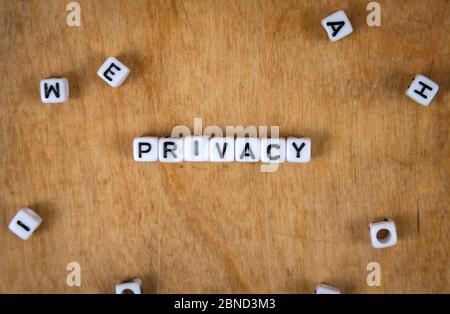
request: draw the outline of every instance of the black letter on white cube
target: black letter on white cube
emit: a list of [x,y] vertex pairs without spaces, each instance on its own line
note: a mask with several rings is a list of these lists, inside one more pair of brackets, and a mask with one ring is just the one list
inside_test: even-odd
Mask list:
[[153,162],[158,160],[158,137],[139,137],[134,139],[133,144],[133,148],[134,160],[138,162]]
[[40,91],[41,101],[48,104],[53,103],[63,103],[69,99],[69,86],[67,78],[49,78],[40,81]]
[[113,75],[117,74],[111,70],[114,68],[118,70],[118,71],[122,71],[121,70],[118,66],[113,63],[111,63],[111,64],[106,70],[103,74],[106,79],[111,82],[114,80],[109,76],[108,75],[109,73]]
[[418,103],[424,106],[428,106],[431,102],[437,93],[439,89],[439,85],[430,79],[424,76],[419,74],[420,75],[416,75],[406,92],[406,95]]
[[120,86],[125,80],[129,76],[130,70],[124,64],[117,59],[113,57],[109,57],[102,65],[98,70],[97,73],[98,76],[112,87],[116,88]]

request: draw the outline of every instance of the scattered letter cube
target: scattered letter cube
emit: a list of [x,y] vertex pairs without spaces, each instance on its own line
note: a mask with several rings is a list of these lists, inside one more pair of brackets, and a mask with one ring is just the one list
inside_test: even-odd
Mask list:
[[44,103],[63,103],[69,99],[69,86],[67,78],[50,78],[48,79],[41,80],[40,85],[40,91],[41,101]]
[[40,216],[32,210],[28,208],[23,208],[19,210],[10,223],[8,227],[10,231],[11,231],[24,240],[27,240],[39,226],[41,224],[42,220]]
[[128,282],[121,283],[117,285],[116,286],[116,294],[141,294],[142,292],[142,283],[140,279],[135,279]]
[[316,286],[315,293],[318,294],[341,294],[340,290],[334,287],[327,285],[323,284],[319,284],[317,285]]
[[326,32],[330,40],[333,42],[337,41],[347,36],[352,33],[353,29],[351,24],[347,16],[343,10],[341,10],[332,14],[321,21],[321,23]]
[[406,95],[418,103],[424,106],[428,106],[431,102],[439,90],[439,86],[434,82],[426,77],[422,75],[417,75],[407,90]]
[[158,137],[140,137],[134,139],[133,144],[133,150],[134,160],[140,162],[153,162],[158,160]]
[[98,76],[101,78],[111,86],[115,88],[120,86],[125,80],[129,76],[130,70],[126,66],[114,57],[109,57],[97,71]]
[[396,227],[394,221],[390,219],[384,219],[382,220],[376,221],[369,224],[369,228],[372,246],[375,248],[385,248],[393,246],[397,243],[397,236]]

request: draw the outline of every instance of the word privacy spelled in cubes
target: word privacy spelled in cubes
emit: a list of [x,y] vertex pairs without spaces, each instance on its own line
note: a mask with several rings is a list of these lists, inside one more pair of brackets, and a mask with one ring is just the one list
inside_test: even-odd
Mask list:
[[122,63],[114,57],[109,57],[97,71],[97,75],[101,78],[111,86],[115,88],[120,86],[125,81],[131,71]]
[[217,137],[209,138],[206,136],[187,136],[183,138],[173,138],[139,137],[134,139],[133,144],[133,152],[134,160],[138,162],[151,162],[158,161],[168,163],[177,163],[185,161],[190,162],[230,162],[234,161],[248,163],[258,162],[269,163],[283,163],[286,161],[294,163],[306,163],[310,162],[311,156],[311,139],[303,137],[289,137],[287,140],[283,138],[255,138],[239,137],[235,139],[232,137]]
[[41,101],[44,103],[63,103],[69,99],[69,86],[67,78],[50,78],[46,79],[40,81],[40,91]]
[[42,218],[38,214],[32,210],[28,208],[21,208],[17,213],[11,221],[8,227],[10,231],[11,231],[22,239],[27,240],[39,226],[42,222]]
[[321,25],[325,30],[327,34],[329,39],[333,42],[337,41],[347,36],[353,32],[352,26],[346,14],[342,9],[332,14],[321,21]]
[[406,92],[406,95],[418,103],[424,106],[428,106],[431,102],[439,90],[439,86],[434,82],[428,78],[422,75],[416,75]]

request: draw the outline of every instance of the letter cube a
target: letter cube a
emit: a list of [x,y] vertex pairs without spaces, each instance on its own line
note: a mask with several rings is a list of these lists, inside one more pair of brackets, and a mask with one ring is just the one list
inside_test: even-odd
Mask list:
[[184,161],[193,162],[204,162],[209,160],[209,136],[189,136],[184,137]]
[[342,9],[330,15],[322,20],[321,23],[327,34],[330,41],[334,42],[339,40],[351,34],[353,30],[351,23],[346,14]]

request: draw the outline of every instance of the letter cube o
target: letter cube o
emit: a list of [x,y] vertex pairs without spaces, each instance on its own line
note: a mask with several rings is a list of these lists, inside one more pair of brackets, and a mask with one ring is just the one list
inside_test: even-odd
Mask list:
[[139,279],[134,279],[128,282],[124,282],[117,285],[116,286],[116,294],[142,294],[142,281]]
[[235,160],[239,162],[256,162],[260,161],[260,148],[261,142],[259,138],[238,137],[235,141]]
[[397,235],[396,226],[393,220],[389,219],[384,219],[382,220],[375,221],[369,224],[369,228],[372,246],[375,248],[385,248],[393,246],[397,243]]

